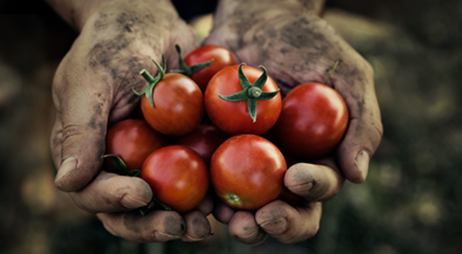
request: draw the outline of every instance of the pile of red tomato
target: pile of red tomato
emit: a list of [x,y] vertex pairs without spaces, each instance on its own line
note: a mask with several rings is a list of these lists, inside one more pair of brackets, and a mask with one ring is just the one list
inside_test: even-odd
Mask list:
[[[278,198],[283,190],[283,178],[288,166],[297,161],[307,161],[325,156],[332,152],[342,139],[348,124],[348,109],[342,97],[330,87],[319,83],[308,83],[297,86],[283,98],[276,83],[268,75],[264,67],[256,68],[244,65],[237,65],[231,53],[223,47],[211,45],[195,49],[183,59],[179,48],[180,69],[166,74],[165,60],[162,66],[155,62],[160,74],[153,78],[145,69],[141,73],[148,83],[144,90],[136,93],[141,96],[141,119],[128,119],[117,123],[108,130],[106,153],[110,163],[106,163],[106,169],[122,174],[139,176],[149,184],[157,201],[176,211],[183,213],[193,210],[204,198],[209,189],[226,204],[235,209],[255,210]],[[286,158],[291,158],[289,164]]]

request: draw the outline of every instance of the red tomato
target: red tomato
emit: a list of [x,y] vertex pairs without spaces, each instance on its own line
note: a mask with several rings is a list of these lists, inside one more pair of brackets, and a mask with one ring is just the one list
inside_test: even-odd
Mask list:
[[307,83],[298,86],[288,93],[283,100],[282,112],[275,128],[278,141],[282,148],[295,156],[306,159],[315,159],[326,155],[333,151],[341,141],[348,126],[349,115],[347,106],[340,94],[330,87],[320,83]]
[[269,141],[257,135],[245,134],[231,137],[218,147],[212,157],[210,168],[211,181],[216,194],[224,203],[233,208],[247,210],[255,210],[272,201],[280,195],[283,189],[283,178],[287,168],[283,155],[275,145]]
[[226,140],[229,136],[214,126],[213,125],[201,124],[196,127],[193,131],[183,136],[178,137],[177,142],[178,145],[182,145],[190,148],[199,154],[203,158],[207,165],[209,166],[212,155],[218,146]]
[[[150,127],[146,121],[138,119],[128,119],[117,123],[111,127],[108,131],[106,139],[106,154],[114,154],[120,157],[125,163],[130,170],[136,169],[140,169],[147,156],[155,150],[167,145],[167,138]],[[108,166],[109,170],[112,166]]]
[[141,107],[143,115],[147,122],[155,129],[163,134],[176,136],[183,135],[192,131],[202,120],[204,113],[203,95],[200,89],[193,80],[181,74],[175,73],[166,73],[162,80],[158,82],[152,92],[154,108],[152,106],[146,96],[142,96],[141,103]]
[[176,145],[170,145],[157,150],[150,154],[141,168],[141,173],[140,177],[149,184],[155,197],[161,202],[167,205],[174,210],[178,212],[183,213],[190,211],[196,207],[204,198],[208,190],[209,182],[208,170],[202,158],[195,152],[187,147]]
[[213,59],[213,63],[211,65],[200,70],[191,75],[191,77],[197,84],[201,89],[204,92],[209,81],[217,72],[226,67],[231,66],[237,64],[231,52],[227,49],[223,47],[216,45],[205,45],[194,50],[187,55],[184,60],[187,66],[191,66],[207,62]]
[[[219,97],[219,95],[225,96],[229,96],[237,93],[243,91],[239,78],[238,73],[239,66],[232,66],[223,69],[213,76],[208,85],[204,97],[204,102],[206,111],[213,124],[228,134],[255,134],[259,135],[264,133],[270,129],[276,122],[281,111],[281,106],[282,102],[280,93],[269,100],[257,100],[256,120],[254,121],[249,113],[247,101],[230,102]],[[264,73],[260,70],[249,66],[242,66],[242,71],[252,85]],[[264,92],[275,92],[279,90],[275,82],[269,76],[261,90]]]

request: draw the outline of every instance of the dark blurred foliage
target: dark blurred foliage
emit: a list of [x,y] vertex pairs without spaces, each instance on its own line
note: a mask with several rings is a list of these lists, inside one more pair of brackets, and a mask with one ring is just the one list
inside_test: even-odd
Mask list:
[[[54,253],[58,254],[89,253],[240,253],[315,253],[319,254],[350,253],[394,254],[399,253],[459,253],[462,248],[462,158],[462,111],[462,72],[458,71],[462,63],[462,0],[401,1],[329,0],[326,18],[352,46],[374,66],[376,90],[381,108],[385,133],[382,142],[372,161],[367,182],[359,185],[348,184],[337,197],[325,203],[320,230],[314,238],[301,243],[284,245],[271,238],[258,246],[247,246],[238,243],[230,237],[225,226],[213,223],[214,235],[199,243],[185,243],[177,241],[161,244],[136,244],[111,236],[95,217],[81,212],[66,194],[56,191],[53,185],[54,170],[50,158],[48,140],[53,117],[51,93],[51,83],[55,69],[71,45],[77,34],[42,1],[0,1],[0,141],[0,253]],[[209,12],[215,8],[212,0],[203,5],[196,5],[199,13]],[[180,6],[192,5],[187,1],[175,1]],[[192,18],[187,12],[179,10],[186,19]]]
[[455,0],[442,1],[432,0],[409,0],[405,1],[397,0],[378,0],[374,1],[364,0],[327,0],[327,7],[334,7],[353,12],[375,19],[381,19],[399,26],[410,36],[416,38],[419,42],[432,47],[444,47],[459,48],[462,42],[462,14],[462,2]]

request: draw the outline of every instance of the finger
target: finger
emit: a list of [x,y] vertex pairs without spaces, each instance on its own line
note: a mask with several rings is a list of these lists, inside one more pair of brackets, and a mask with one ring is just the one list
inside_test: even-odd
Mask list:
[[235,210],[226,205],[222,202],[220,200],[216,200],[215,202],[215,206],[213,212],[214,217],[220,222],[225,224],[229,224],[235,212]]
[[310,201],[326,201],[336,196],[344,186],[345,181],[343,176],[337,168],[335,164],[332,160],[325,159],[325,160],[316,162],[321,164],[298,163],[290,167],[287,171],[284,177],[284,185],[293,193]]
[[229,223],[228,228],[230,234],[233,238],[242,243],[252,245],[256,245],[262,243],[267,237],[266,233],[258,226],[255,220],[254,214],[248,211],[237,211],[232,217]]
[[143,216],[137,211],[131,211],[133,212],[121,213],[101,213],[97,214],[98,217],[102,222],[107,231],[116,236],[135,242],[161,242],[178,239],[182,237],[186,228],[184,220],[177,212],[169,211],[155,211]]
[[57,114],[55,117],[54,123],[52,128],[52,132],[50,138],[50,142],[52,158],[55,166],[58,167],[61,163],[62,138],[62,134],[61,130],[62,128],[62,124],[60,116]]
[[172,40],[175,42],[170,44],[165,57],[167,60],[168,66],[167,64],[169,70],[179,69],[179,57],[174,45],[179,45],[181,49],[183,58],[184,57],[199,46],[199,43],[193,31],[189,25],[184,23],[180,23],[176,26],[184,26],[184,28],[177,27],[177,31],[182,31],[182,34],[174,34]]
[[[90,89],[84,87],[92,82],[83,76],[79,80],[73,79],[71,75],[58,74],[55,78],[53,88],[54,99],[57,110],[57,115],[52,135],[53,145],[60,148],[59,152],[56,148],[52,148],[55,157],[60,159],[55,163],[59,169],[55,179],[55,183],[58,188],[64,191],[77,191],[87,184],[97,173],[101,166],[104,149],[107,121],[111,105],[110,92],[106,87],[100,88],[96,85]],[[63,73],[63,71],[58,69],[56,73]],[[65,63],[59,68],[66,68]]]
[[359,183],[364,182],[368,173],[370,159],[376,150],[382,137],[383,131],[379,107],[373,84],[373,70],[367,62],[363,61],[363,66],[357,67],[362,69],[360,77],[353,77],[350,86],[341,83],[346,81],[337,80],[338,87],[346,88],[352,86],[356,87],[350,91],[339,90],[344,98],[349,108],[350,117],[348,129],[342,142],[337,149],[337,157],[339,165],[343,173],[350,182]]
[[140,178],[136,177],[121,176],[103,171],[101,171],[95,179],[81,191],[69,193],[79,208],[91,213],[106,213],[126,211],[132,210],[141,207],[146,206],[152,198],[152,191],[148,184]]
[[205,197],[201,202],[196,208],[196,210],[200,211],[201,213],[205,215],[209,215],[213,211],[214,207],[213,194],[209,192],[208,192]]
[[184,235],[181,239],[184,241],[191,242],[203,240],[208,237],[211,233],[211,227],[209,222],[206,217],[206,216],[212,212],[213,208],[213,200],[212,196],[209,192],[202,202],[198,206],[195,211],[190,212],[184,215],[184,219],[186,223],[186,230]]
[[313,202],[307,203],[307,205],[303,207],[293,207],[280,200],[275,201],[270,203],[258,210],[255,216],[256,223],[269,235],[274,237],[284,243],[293,243],[306,240],[314,236],[318,230],[322,212],[321,203],[317,202]]
[[192,242],[199,241],[206,239],[211,233],[211,227],[209,222],[205,216],[202,212],[196,210],[183,215],[185,221],[186,227],[185,233],[182,237],[181,240],[188,242]]
[[[87,184],[99,171],[102,163],[101,157],[104,153],[106,132],[109,119],[112,123],[122,119],[129,115],[138,104],[139,98],[132,90],[141,90],[147,83],[138,72],[144,67],[154,76],[158,71],[150,56],[144,55],[135,55],[125,60],[119,60],[123,62],[118,68],[113,70],[112,78],[107,78],[107,70],[97,68],[92,72],[76,63],[67,61],[68,56],[63,60],[56,73],[53,86],[53,99],[58,112],[52,134],[52,150],[55,163],[59,169],[55,181],[56,186],[60,189],[66,191],[77,191]],[[161,56],[160,54],[153,59],[160,62]],[[94,74],[97,69],[98,75]]]

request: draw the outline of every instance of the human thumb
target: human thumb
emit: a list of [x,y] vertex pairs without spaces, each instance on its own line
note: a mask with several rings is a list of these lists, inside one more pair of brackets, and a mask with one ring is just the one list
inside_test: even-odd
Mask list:
[[70,82],[70,78],[61,78],[57,75],[53,89],[53,93],[56,110],[56,117],[51,138],[51,147],[53,159],[58,170],[55,180],[55,184],[58,189],[68,192],[80,190],[94,178],[100,170],[103,161],[102,158],[105,148],[105,140],[108,118],[111,106],[111,93],[101,88],[93,83],[92,86],[84,84],[92,84],[82,77],[78,85]]
[[350,120],[348,128],[344,138],[337,150],[337,160],[342,172],[349,181],[356,183],[363,183],[367,177],[370,160],[372,156],[378,147],[382,137],[383,132],[383,128],[380,115],[380,111],[373,83],[372,70],[369,76],[364,78],[365,84],[361,94],[354,95],[345,93],[343,95],[349,107],[350,116]]

